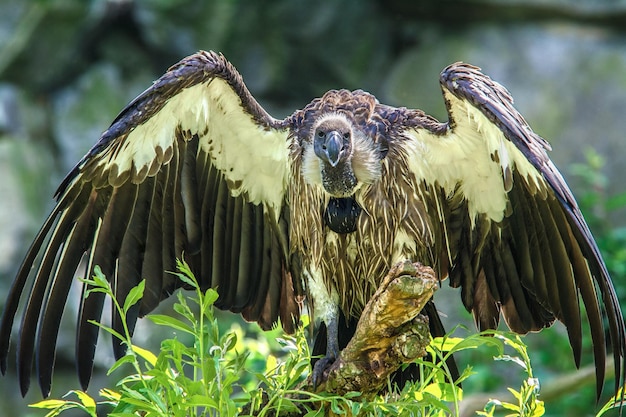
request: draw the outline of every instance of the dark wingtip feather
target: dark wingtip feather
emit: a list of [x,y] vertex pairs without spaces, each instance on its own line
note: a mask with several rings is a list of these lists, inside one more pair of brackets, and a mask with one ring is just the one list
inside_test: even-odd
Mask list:
[[[30,387],[30,372],[26,374],[20,373],[18,374],[18,378],[20,389],[20,393],[22,397],[26,397]],[[49,392],[43,392],[42,390],[42,396],[43,394],[44,398],[48,396]]]
[[7,370],[7,360],[10,344],[11,334],[15,316],[18,308],[21,296],[31,271],[32,266],[44,242],[46,241],[51,228],[56,224],[61,209],[57,207],[49,216],[37,235],[30,247],[11,286],[4,308],[0,325],[0,369],[4,375]]
[[105,298],[104,293],[93,292],[85,299],[86,292],[90,287],[84,283],[83,288],[82,300],[76,337],[76,363],[79,382],[83,391],[88,388],[92,374],[94,362],[96,346],[99,334],[99,329],[97,325],[88,322],[92,320],[99,320],[101,316]]

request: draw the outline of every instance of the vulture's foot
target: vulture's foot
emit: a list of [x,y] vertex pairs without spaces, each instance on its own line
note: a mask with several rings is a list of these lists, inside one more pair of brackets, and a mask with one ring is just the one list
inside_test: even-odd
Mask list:
[[327,380],[328,376],[328,372],[333,363],[336,361],[336,357],[327,355],[323,357],[316,361],[313,367],[312,372],[312,379],[313,389],[316,390],[319,385]]
[[331,366],[335,362],[339,355],[338,326],[338,312],[325,320],[325,322],[327,329],[327,336],[326,355],[314,364],[312,372],[312,383],[315,391],[319,385],[327,380],[328,376],[328,372]]

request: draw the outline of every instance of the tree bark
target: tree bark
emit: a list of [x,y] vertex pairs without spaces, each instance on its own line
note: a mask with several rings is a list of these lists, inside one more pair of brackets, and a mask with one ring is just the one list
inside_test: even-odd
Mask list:
[[[329,369],[327,373],[327,379],[320,384],[317,390],[343,395],[351,391],[359,391],[365,396],[377,394],[387,385],[388,377],[402,366],[426,355],[426,348],[430,342],[429,328],[427,317],[419,314],[431,297],[439,284],[434,272],[431,268],[405,261],[394,266],[383,280],[380,286],[366,306],[359,320],[355,334],[349,343]],[[309,379],[307,389],[313,389]]]

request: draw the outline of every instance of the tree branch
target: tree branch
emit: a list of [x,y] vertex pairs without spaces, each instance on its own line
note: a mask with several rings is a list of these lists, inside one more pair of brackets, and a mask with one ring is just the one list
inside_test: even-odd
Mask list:
[[378,393],[386,385],[388,377],[402,366],[426,355],[426,348],[430,342],[428,318],[419,314],[436,290],[438,282],[432,269],[405,261],[394,266],[382,282],[380,286],[366,306],[361,316],[354,336],[327,372],[328,377],[317,389],[342,395],[350,391],[358,391],[367,396]]

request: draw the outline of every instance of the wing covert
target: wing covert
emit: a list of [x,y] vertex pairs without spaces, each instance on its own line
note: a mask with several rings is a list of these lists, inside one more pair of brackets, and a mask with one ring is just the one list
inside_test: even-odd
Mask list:
[[[287,331],[293,330],[293,321],[299,314],[296,298],[300,291],[299,276],[292,275],[287,248],[288,211],[284,205],[289,172],[288,151],[289,128],[265,112],[250,94],[234,67],[220,55],[210,52],[200,52],[179,62],[124,109],[96,144],[66,177],[55,194],[57,204],[31,246],[12,286],[0,328],[0,364],[5,372],[12,324],[23,292],[29,292],[18,341],[18,369],[22,392],[27,392],[34,358],[42,391],[46,396],[50,388],[58,327],[74,275],[91,276],[97,264],[110,280],[118,298],[123,301],[131,288],[146,278],[145,297],[128,318],[132,327],[136,318],[149,312],[181,284],[168,271],[175,271],[175,259],[183,257],[193,266],[203,287],[217,287],[220,297],[216,303],[218,307],[235,311],[268,329],[280,318]],[[81,301],[77,334],[77,364],[80,382],[85,388],[90,379],[98,331],[88,320],[101,320],[104,299],[102,294],[94,293]],[[113,313],[112,327],[121,328],[120,318]],[[114,342],[115,355],[123,354],[123,347]],[[86,266],[81,269],[81,259],[86,259]]]
[[[626,345],[623,316],[606,267],[591,233],[564,179],[547,155],[550,146],[544,139],[535,134],[513,106],[513,100],[505,89],[470,64],[455,63],[442,71],[441,83],[449,117],[448,124],[438,124],[420,114],[403,133],[408,140],[401,143],[423,199],[428,202],[433,224],[441,224],[432,241],[441,242],[436,249],[441,272],[449,274],[451,286],[460,287],[463,302],[480,328],[496,328],[501,314],[510,328],[519,333],[539,330],[557,319],[565,323],[577,367],[580,363],[582,349],[581,300],[584,306],[592,338],[599,395],[604,378],[605,346],[609,341],[615,358],[616,388],[624,382]],[[608,323],[609,340],[605,336],[604,317]]]

